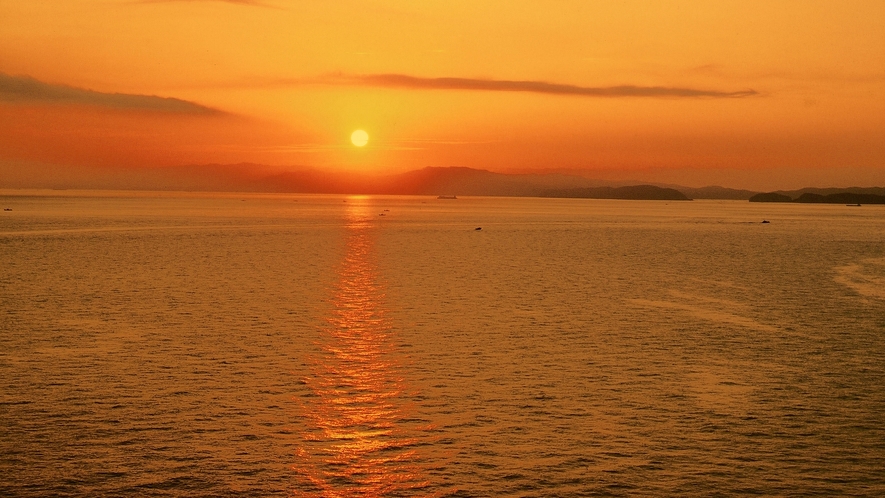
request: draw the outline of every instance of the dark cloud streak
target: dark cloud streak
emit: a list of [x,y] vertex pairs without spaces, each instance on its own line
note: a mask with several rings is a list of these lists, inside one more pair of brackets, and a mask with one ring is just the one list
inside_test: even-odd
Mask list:
[[574,85],[551,83],[540,81],[519,81],[447,77],[439,78],[425,78],[399,74],[351,75],[334,75],[319,79],[317,83],[424,90],[461,90],[511,92],[524,92],[571,96],[604,97],[664,97],[687,98],[740,98],[758,95],[757,91],[750,89],[730,92],[676,87],[623,85],[607,87],[585,87]]
[[137,94],[107,93],[63,85],[45,83],[26,76],[11,76],[0,72],[0,102],[72,104],[93,106],[126,110],[141,110],[190,115],[223,115],[221,111],[180,99]]

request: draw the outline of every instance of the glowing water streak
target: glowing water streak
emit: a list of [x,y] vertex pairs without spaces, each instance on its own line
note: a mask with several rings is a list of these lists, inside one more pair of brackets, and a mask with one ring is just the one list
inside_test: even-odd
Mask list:
[[383,304],[384,293],[373,258],[373,233],[376,228],[375,214],[365,200],[354,199],[348,206],[347,249],[332,300],[334,309],[322,334],[320,354],[313,358],[312,375],[304,381],[314,394],[302,408],[310,429],[304,436],[305,443],[298,452],[299,462],[295,467],[310,495],[327,497],[400,495],[405,492],[420,493],[428,484],[418,463],[414,447],[419,441],[416,430],[404,423],[403,380],[397,373],[399,366],[393,357],[392,332]]

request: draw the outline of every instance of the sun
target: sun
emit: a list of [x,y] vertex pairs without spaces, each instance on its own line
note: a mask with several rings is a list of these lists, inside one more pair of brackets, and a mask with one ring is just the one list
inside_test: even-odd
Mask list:
[[351,140],[354,145],[358,147],[363,147],[368,143],[369,137],[368,133],[363,130],[359,129],[354,131],[351,135]]

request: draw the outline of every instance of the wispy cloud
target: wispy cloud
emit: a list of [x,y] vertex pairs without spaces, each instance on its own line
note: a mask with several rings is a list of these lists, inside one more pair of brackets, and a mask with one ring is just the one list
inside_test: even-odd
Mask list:
[[503,80],[449,77],[429,78],[398,74],[345,75],[336,74],[312,80],[290,80],[294,82],[391,88],[399,88],[421,90],[454,90],[512,92],[523,92],[570,96],[601,97],[615,98],[620,97],[662,97],[685,98],[740,98],[758,95],[755,90],[723,91],[678,87],[625,85],[602,87],[591,87],[536,81]]
[[12,76],[0,72],[0,102],[43,103],[72,104],[93,106],[118,109],[145,110],[170,113],[198,115],[222,115],[222,111],[184,100],[149,95],[114,93],[107,93],[63,85],[45,83],[27,76]]

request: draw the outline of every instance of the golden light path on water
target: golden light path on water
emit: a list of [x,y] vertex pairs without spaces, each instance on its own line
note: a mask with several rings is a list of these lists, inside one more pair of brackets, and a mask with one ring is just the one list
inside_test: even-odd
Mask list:
[[421,494],[421,489],[429,485],[417,461],[414,446],[419,443],[418,428],[408,426],[404,395],[406,387],[397,372],[398,364],[392,357],[391,329],[383,303],[384,293],[373,258],[373,240],[377,215],[365,201],[357,198],[348,204],[346,228],[346,251],[332,299],[333,310],[320,339],[321,353],[312,358],[312,374],[304,381],[314,395],[305,399],[302,411],[309,427],[297,455],[299,461],[293,468],[312,490],[303,494],[311,496],[338,497],[356,496],[373,497],[407,492]]

